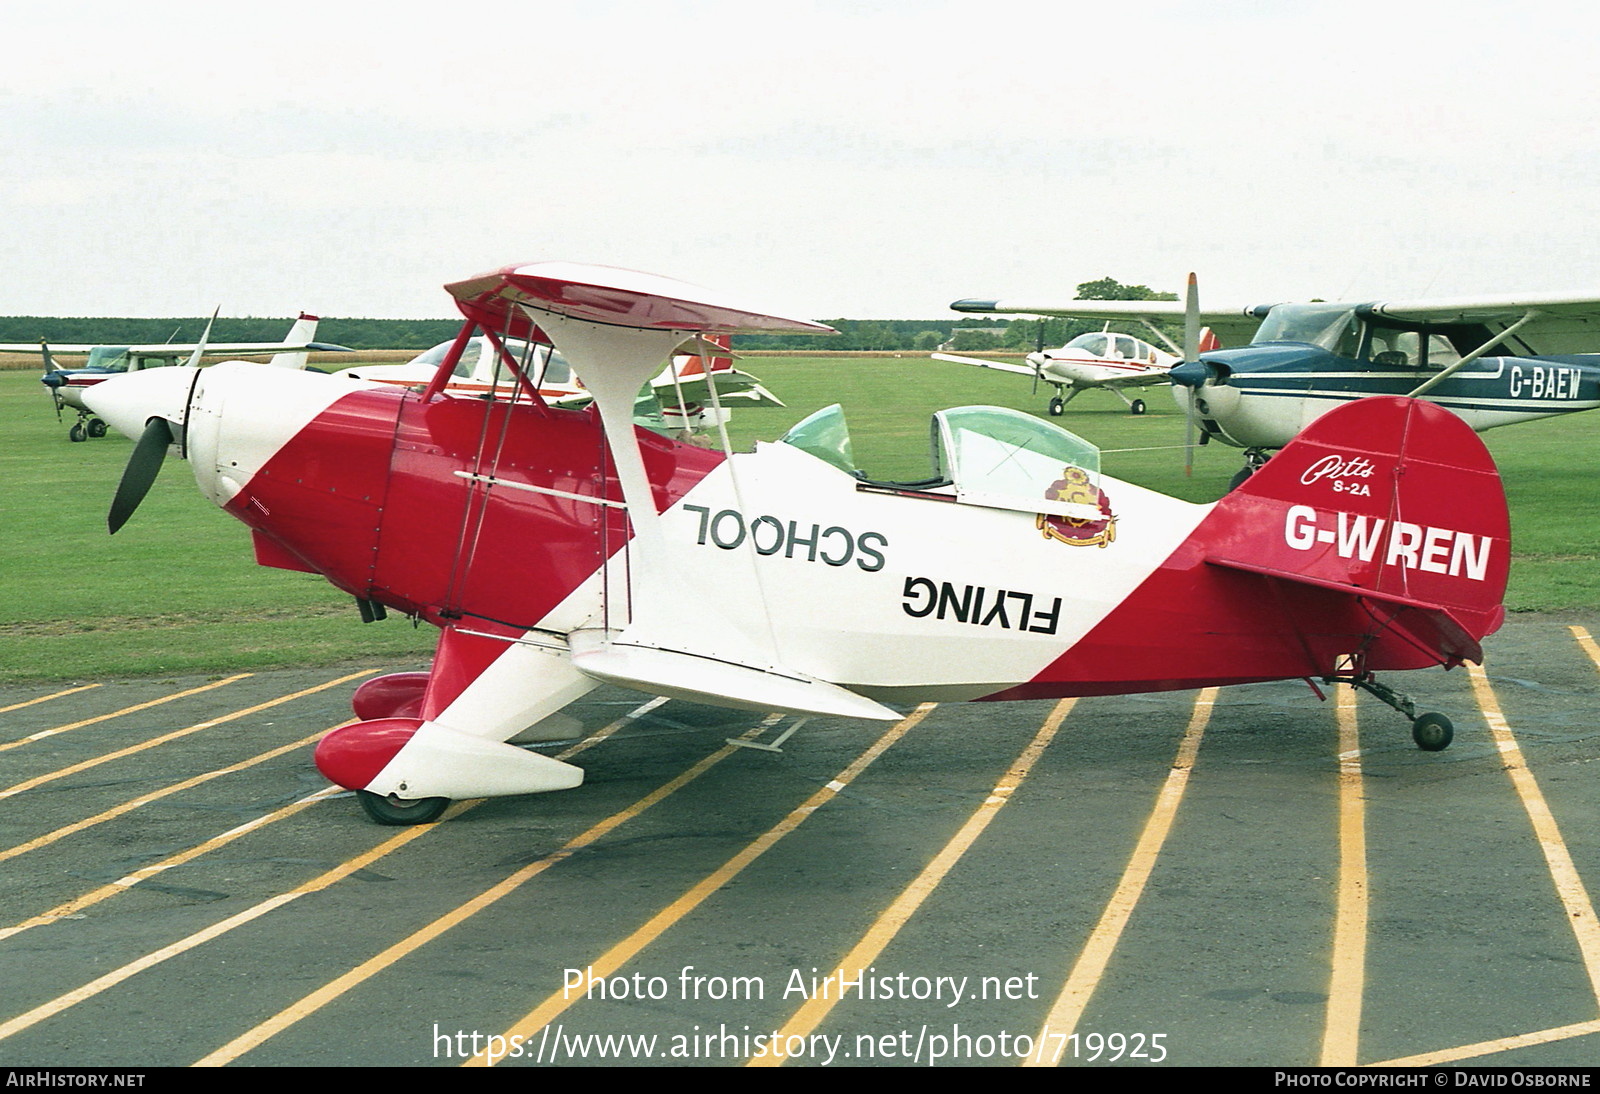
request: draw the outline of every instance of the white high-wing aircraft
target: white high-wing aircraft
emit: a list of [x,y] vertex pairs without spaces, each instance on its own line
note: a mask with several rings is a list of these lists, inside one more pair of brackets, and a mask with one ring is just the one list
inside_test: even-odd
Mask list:
[[[1341,403],[1373,395],[1410,395],[1441,405],[1467,421],[1475,431],[1600,407],[1600,297],[1557,293],[1386,301],[1287,303],[1195,309],[1196,320],[1207,324],[1236,349],[1199,349],[1192,360],[1174,367],[1169,374],[1179,406],[1199,420],[1201,445],[1212,439],[1246,449],[1246,475],[1306,426]],[[957,312],[1018,313],[1123,321],[1184,318],[1187,301],[1049,301],[1030,299],[963,299],[951,304]]]
[[[302,312],[282,342],[264,343],[236,342],[210,342],[206,336],[198,343],[170,343],[139,345],[109,345],[26,343],[0,344],[0,353],[41,353],[44,369],[41,382],[49,389],[59,418],[63,407],[77,411],[78,419],[69,430],[69,439],[76,442],[105,436],[107,425],[83,406],[82,392],[112,376],[152,368],[198,363],[200,357],[225,355],[239,357],[273,353],[272,366],[303,370],[311,351],[344,351],[346,347],[314,342],[319,317]],[[55,361],[54,354],[88,355],[83,368],[63,368]]]
[[[933,359],[991,369],[1032,377],[1036,387],[1041,381],[1052,386],[1055,392],[1048,405],[1050,416],[1061,416],[1067,404],[1080,393],[1091,388],[1108,389],[1116,393],[1136,416],[1145,413],[1146,405],[1142,398],[1129,399],[1122,388],[1138,388],[1169,383],[1169,371],[1184,360],[1176,353],[1167,353],[1131,335],[1108,331],[1081,334],[1057,349],[1040,349],[1026,356],[1025,364],[936,353]],[[1221,348],[1209,330],[1202,335],[1201,349]]]

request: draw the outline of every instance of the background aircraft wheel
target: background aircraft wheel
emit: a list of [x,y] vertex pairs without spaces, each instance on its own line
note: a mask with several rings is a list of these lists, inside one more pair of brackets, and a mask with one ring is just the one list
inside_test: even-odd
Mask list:
[[72,442],[81,442],[85,441],[87,436],[86,431],[82,423],[75,423],[69,430],[69,440]]
[[1065,403],[1061,397],[1051,398],[1049,405],[1049,414],[1052,416],[1059,416],[1063,414]]
[[1253,473],[1253,469],[1246,465],[1234,474],[1230,480],[1228,486],[1228,492],[1231,492],[1244,484]]
[[450,804],[450,798],[434,797],[411,800],[395,800],[363,790],[357,790],[356,794],[361,805],[371,819],[381,825],[400,826],[430,823],[438,819]]
[[1145,414],[1147,408],[1145,402],[1141,399],[1134,399],[1130,406],[1130,413],[1136,416]]
[[1413,738],[1419,748],[1430,751],[1439,751],[1448,747],[1453,739],[1453,725],[1447,717],[1438,713],[1425,713],[1413,721]]
[[101,438],[105,436],[108,430],[107,423],[98,418],[91,418],[88,422],[86,427],[88,436],[92,438]]

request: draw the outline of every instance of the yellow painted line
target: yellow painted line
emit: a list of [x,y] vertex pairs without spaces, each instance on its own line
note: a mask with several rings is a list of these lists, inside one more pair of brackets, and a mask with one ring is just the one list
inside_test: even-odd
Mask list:
[[[1593,988],[1600,999],[1600,974],[1595,955],[1600,951],[1593,908],[1550,812],[1516,742],[1482,667],[1468,664],[1477,703],[1484,714],[1507,771],[1530,818],[1577,938]],[[1597,1019],[1369,1064],[1374,1067],[1412,1067],[1431,1066],[1600,1033],[1600,1019]],[[1600,670],[1600,646],[1585,628],[1570,625],[1569,632]]]
[[97,682],[93,684],[83,685],[6,706],[0,708],[0,713],[8,712],[94,688],[101,687]]
[[[327,732],[352,723],[346,722],[288,744],[273,749],[232,765],[205,773],[158,790],[52,832],[0,852],[0,861],[37,849],[74,833],[105,822],[149,803],[204,783],[218,777],[244,770],[302,747],[316,741]],[[0,930],[0,939],[16,932],[16,928]],[[45,913],[45,917],[56,917],[53,913]]]
[[[438,824],[455,818],[481,804],[481,800],[454,803],[435,824],[418,825],[402,832],[297,888],[260,902],[214,925],[116,969],[79,988],[58,997],[0,1025],[0,1040],[7,1038],[126,981],[137,974],[221,936],[305,895],[318,892],[363,869],[430,831]],[[600,732],[607,736],[632,719],[626,716]],[[557,757],[563,758],[588,747],[588,742],[581,742]],[[335,791],[326,790],[303,801],[307,804]],[[264,821],[242,826],[245,831],[258,826]],[[141,871],[129,877],[138,877],[146,871]]]
[[[579,850],[590,845],[684,787],[739,749],[729,743],[636,802],[599,822],[548,855],[525,866],[472,899],[264,1021],[196,1062],[197,1067],[225,1065],[308,1017],[337,998],[488,907]],[[776,713],[742,736],[752,740],[785,716]],[[610,733],[644,712],[644,708],[608,727]],[[649,706],[661,705],[662,698]]]
[[1488,723],[1506,770],[1531,822],[1578,945],[1596,1001],[1600,1005],[1600,928],[1592,902],[1578,873],[1555,820],[1509,726],[1483,668],[1469,663],[1468,668],[1478,704]]
[[[779,822],[695,886],[589,965],[592,975],[607,978],[742,871],[834,797],[916,724],[925,718],[936,704],[924,704],[892,726],[869,748],[832,780]],[[513,1036],[520,1036],[525,1044],[533,1034],[582,998],[581,994],[568,999],[564,991],[555,992],[508,1030],[503,1043],[510,1043]],[[493,1066],[494,1062],[483,1052],[462,1064],[469,1067]]]
[[1373,1063],[1365,1066],[1378,1067],[1425,1067],[1488,1055],[1500,1052],[1544,1044],[1600,1033],[1600,1018],[1587,1021],[1418,1055]]
[[[0,1040],[10,1037],[122,983],[140,973],[224,935],[306,895],[318,892],[363,869],[431,830],[435,825],[420,825],[401,832],[366,852],[298,887],[258,903],[224,920],[109,972],[89,983],[62,995],[0,1025]],[[451,806],[443,816],[448,819],[460,814],[478,803]]]
[[86,726],[113,719],[186,697],[218,688],[249,677],[254,674],[244,673],[211,683],[124,708],[114,712],[43,730],[17,740],[0,743],[0,752]]
[[[830,975],[842,985],[848,981],[848,973],[869,967],[977,839],[1024,780],[1052,740],[1076,699],[1066,699],[1057,704],[1027,747],[958,832],[880,916]],[[843,998],[843,993],[818,993],[800,1007],[773,1039],[773,1044],[784,1043],[791,1036],[807,1037]],[[746,1061],[749,1067],[778,1067],[787,1059],[771,1053]]]
[[1035,1039],[1036,1051],[1018,1061],[1023,1066],[1053,1066],[1054,1056],[1045,1046],[1062,1044],[1071,1036],[1102,976],[1112,954],[1146,884],[1172,824],[1218,694],[1217,688],[1208,688],[1198,694],[1192,716],[1160,794],[1119,883]]
[[273,812],[257,818],[182,852],[173,855],[11,927],[0,929],[0,939],[5,939],[29,929],[78,915],[85,909],[125,892],[149,878],[228,844],[244,835],[291,816],[316,803],[344,791],[338,787],[329,787]]
[[36,787],[145,750],[156,747],[229,721],[369,675],[377,671],[368,669],[354,673],[215,718],[115,751],[29,779],[0,791],[0,800],[19,794]]
[[1336,707],[1339,741],[1339,870],[1329,992],[1319,1067],[1349,1067],[1356,1066],[1364,987],[1364,974],[1369,921],[1368,878],[1362,771],[1355,688],[1345,686],[1337,690]]

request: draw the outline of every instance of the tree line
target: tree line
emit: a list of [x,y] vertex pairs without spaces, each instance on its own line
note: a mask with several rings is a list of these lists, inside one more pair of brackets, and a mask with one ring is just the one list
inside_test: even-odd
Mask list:
[[[873,320],[838,318],[823,321],[840,331],[837,336],[773,335],[741,335],[734,340],[735,350],[797,350],[907,352],[1010,350],[1026,352],[1040,344],[1061,345],[1078,334],[1101,328],[1100,322],[1063,319],[1038,320],[956,315],[946,318],[922,320]],[[197,341],[205,327],[206,318],[148,318],[0,316],[0,342],[34,342],[124,345]],[[323,318],[316,339],[358,350],[395,349],[425,349],[456,336],[460,319],[427,319]],[[283,339],[293,318],[216,318],[210,338],[217,342],[268,342]],[[1108,277],[1077,285],[1077,299],[1175,300],[1176,294],[1155,291],[1143,285],[1124,285]]]

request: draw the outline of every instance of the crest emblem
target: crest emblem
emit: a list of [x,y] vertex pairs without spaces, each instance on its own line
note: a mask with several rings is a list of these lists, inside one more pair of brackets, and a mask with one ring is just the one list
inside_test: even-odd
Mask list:
[[1087,473],[1075,466],[1066,466],[1061,478],[1052,483],[1045,493],[1045,499],[1096,507],[1102,516],[1098,519],[1085,519],[1043,514],[1037,514],[1036,525],[1047,538],[1075,546],[1105,546],[1115,539],[1115,519],[1105,493],[1092,483]]

